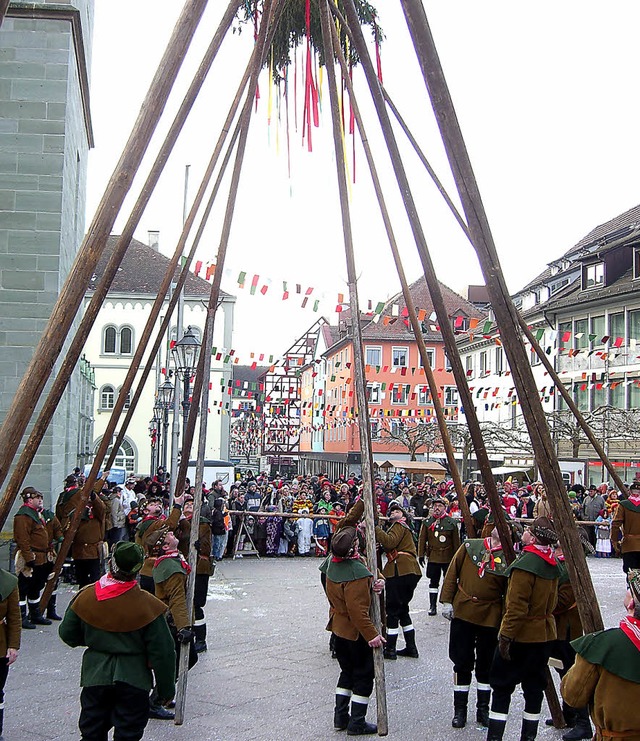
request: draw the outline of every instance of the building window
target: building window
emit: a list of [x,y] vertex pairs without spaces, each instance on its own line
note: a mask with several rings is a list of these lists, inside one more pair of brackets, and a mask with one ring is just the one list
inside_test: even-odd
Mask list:
[[370,434],[372,439],[374,439],[378,438],[379,434],[379,427],[380,423],[379,420],[370,420]]
[[[130,392],[127,394],[123,409],[128,410],[130,406],[131,396]],[[121,386],[118,390],[118,394],[120,394],[121,390]]]
[[125,326],[118,328],[109,324],[103,331],[103,355],[131,355],[133,352],[133,331],[131,327]]
[[[435,368],[436,360],[436,352],[435,348],[426,348],[426,351],[429,364],[432,369]],[[419,353],[419,367],[423,367],[422,357]]]
[[610,341],[612,346],[618,338],[622,338],[623,342],[625,337],[625,329],[624,312],[614,313],[609,315],[609,331],[608,333],[611,339]]
[[116,354],[117,336],[117,331],[115,327],[111,326],[107,326],[104,330],[103,337],[103,354]]
[[639,387],[640,380],[639,378],[629,379],[632,381],[628,387],[628,400],[627,409],[631,410],[635,410],[640,408],[640,385]]
[[604,285],[604,263],[602,262],[583,266],[583,277],[582,286],[583,290],[600,287]]
[[591,317],[591,328],[590,333],[593,338],[592,341],[592,349],[599,346],[602,346],[602,339],[605,335],[605,319],[604,315]]
[[409,348],[405,347],[392,347],[392,365],[395,369],[397,367],[401,368],[404,367],[408,367]]
[[487,351],[480,351],[480,375],[485,376],[489,374],[490,370],[488,362],[488,355]]
[[450,372],[452,371],[452,366],[450,361],[445,351],[444,356],[444,365],[445,371]]
[[628,311],[628,339],[635,339],[636,341],[640,340],[640,310]]
[[573,396],[574,394],[574,402],[580,411],[588,411],[589,400],[589,396],[587,388],[588,384],[586,382],[574,383]]
[[430,390],[428,386],[420,386],[418,393],[418,403],[420,406],[424,406],[428,405],[432,403]]
[[468,380],[474,377],[473,358],[472,354],[465,357],[465,366],[466,376]]
[[495,372],[500,375],[504,370],[504,353],[502,347],[497,347],[495,350]]
[[394,386],[392,393],[391,403],[395,405],[406,405],[408,398],[408,387],[404,384]]
[[571,349],[572,343],[572,324],[569,320],[569,322],[563,322],[559,324],[559,328],[558,347],[560,351]]
[[609,395],[609,403],[611,407],[618,409],[625,409],[625,387],[623,383],[615,382],[610,386]]
[[[120,467],[124,467],[130,475],[136,473],[136,454],[135,449],[131,441],[125,437],[122,442],[114,461],[114,465]],[[101,442],[101,438],[94,444],[94,455],[96,454]],[[106,454],[107,459],[110,455],[112,447],[110,446]]]
[[369,404],[381,404],[380,397],[380,385],[377,383],[367,383],[367,398]]
[[106,385],[101,388],[100,395],[100,410],[111,410],[114,408],[115,400],[115,388],[111,385]]
[[382,347],[365,346],[365,364],[378,367],[382,365]]
[[120,355],[132,355],[133,339],[133,330],[129,327],[122,327],[120,330]]
[[576,350],[586,349],[589,343],[588,336],[588,319],[582,319],[580,320],[576,320],[574,324],[574,338],[575,342],[574,346]]
[[592,390],[592,394],[591,409],[594,411],[600,407],[606,406],[607,401],[606,399],[607,391],[602,383],[597,383]]
[[634,279],[640,279],[640,248],[635,248],[633,254],[634,275]]
[[458,406],[458,389],[454,386],[445,386],[444,389],[444,406]]

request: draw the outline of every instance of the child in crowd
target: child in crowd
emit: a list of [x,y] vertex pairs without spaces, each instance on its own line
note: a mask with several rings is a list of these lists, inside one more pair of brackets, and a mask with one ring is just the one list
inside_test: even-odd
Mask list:
[[610,538],[611,527],[610,529],[611,517],[609,511],[603,508],[595,520],[597,524],[596,527],[596,558],[610,558],[612,549]]

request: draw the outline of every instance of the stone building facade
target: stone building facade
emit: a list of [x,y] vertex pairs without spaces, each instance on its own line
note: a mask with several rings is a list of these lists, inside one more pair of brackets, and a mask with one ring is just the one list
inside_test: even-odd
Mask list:
[[[93,19],[93,0],[67,0],[24,2],[12,1],[0,30],[0,419],[5,415],[80,246],[85,228],[85,192],[88,152],[93,143],[89,105],[88,73]],[[91,394],[79,364],[60,404],[29,473],[28,483],[41,489],[46,497],[57,495],[65,475],[82,461],[85,450],[80,450],[92,415],[81,407]]]

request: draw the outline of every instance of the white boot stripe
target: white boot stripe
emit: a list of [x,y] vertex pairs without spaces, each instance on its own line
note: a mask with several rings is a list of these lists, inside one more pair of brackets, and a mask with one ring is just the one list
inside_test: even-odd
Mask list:
[[405,626],[402,626],[402,629],[405,634],[408,632],[414,631],[414,626],[411,624],[409,624]]
[[483,691],[489,691],[491,690],[491,686],[489,684],[485,684],[477,683],[477,689]]
[[523,712],[523,720],[534,721],[539,721],[541,714],[539,713],[534,714],[525,712]]
[[369,697],[358,696],[358,695],[353,694],[351,699],[353,703],[362,704],[362,705],[366,705],[368,706],[369,701]]
[[490,719],[506,722],[508,718],[508,714],[499,713],[494,711],[490,711],[489,715]]
[[335,693],[342,696],[351,697],[352,695],[352,690],[339,687],[337,687]]

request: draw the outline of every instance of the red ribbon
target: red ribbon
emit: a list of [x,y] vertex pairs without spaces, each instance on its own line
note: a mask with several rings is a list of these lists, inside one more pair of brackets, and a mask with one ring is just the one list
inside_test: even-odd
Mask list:
[[[502,550],[501,544],[495,547],[491,548],[491,537],[484,538],[484,545],[489,555],[489,567],[491,570],[495,570],[495,560],[494,553]],[[487,566],[487,562],[483,559],[478,570],[478,574],[481,579],[484,575],[484,572]]]
[[631,641],[637,650],[640,650],[640,620],[631,616],[627,616],[620,621],[620,628]]

